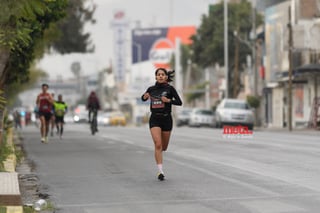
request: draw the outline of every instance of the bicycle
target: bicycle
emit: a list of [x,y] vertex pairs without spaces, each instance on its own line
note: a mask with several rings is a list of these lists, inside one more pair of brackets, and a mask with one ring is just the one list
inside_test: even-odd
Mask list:
[[92,118],[90,123],[90,127],[92,135],[94,135],[97,131],[98,133],[97,124],[97,109],[95,109],[91,111],[92,113]]

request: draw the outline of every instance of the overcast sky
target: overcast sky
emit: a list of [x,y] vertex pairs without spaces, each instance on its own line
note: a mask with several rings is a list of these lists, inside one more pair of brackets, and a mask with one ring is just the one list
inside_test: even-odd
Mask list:
[[83,75],[92,74],[98,69],[100,70],[107,67],[113,58],[113,35],[111,25],[114,12],[118,10],[123,10],[131,28],[136,26],[138,20],[143,28],[156,27],[178,26],[193,25],[197,27],[201,24],[201,15],[208,13],[208,5],[214,3],[219,2],[219,0],[133,0],[92,0],[97,6],[95,13],[95,18],[97,21],[96,25],[86,26],[86,31],[91,32],[91,37],[95,46],[95,52],[92,54],[83,54],[55,55],[45,56],[39,63],[38,67],[42,68],[49,74],[51,79],[56,79],[58,75],[62,75],[64,79],[74,76],[70,70],[71,63],[77,61],[81,63]]

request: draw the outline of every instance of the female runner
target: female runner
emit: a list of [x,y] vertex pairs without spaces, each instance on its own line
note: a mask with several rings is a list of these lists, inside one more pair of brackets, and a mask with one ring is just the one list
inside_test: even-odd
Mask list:
[[163,170],[163,157],[162,152],[167,150],[172,129],[173,125],[172,119],[171,112],[172,105],[177,105],[181,106],[182,102],[175,88],[167,82],[171,82],[173,77],[174,71],[168,71],[163,68],[158,68],[155,72],[156,83],[148,88],[141,98],[144,101],[150,99],[150,107],[151,115],[149,121],[149,126],[155,149],[154,151],[155,159],[158,169],[158,179],[162,181],[165,178]]

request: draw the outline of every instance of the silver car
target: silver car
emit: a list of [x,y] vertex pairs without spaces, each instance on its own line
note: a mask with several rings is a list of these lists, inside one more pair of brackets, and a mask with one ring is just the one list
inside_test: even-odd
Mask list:
[[241,125],[246,126],[250,129],[253,129],[254,123],[254,113],[245,100],[231,99],[223,99],[219,105],[217,106],[215,115],[217,127],[222,127],[225,125]]
[[216,126],[215,122],[215,118],[214,113],[212,110],[199,108],[195,108],[191,111],[189,119],[189,126],[193,126],[198,127],[205,126],[214,127]]
[[189,123],[190,114],[192,111],[192,109],[188,108],[183,108],[182,110],[177,113],[176,122],[176,124],[179,128],[179,126],[188,125]]

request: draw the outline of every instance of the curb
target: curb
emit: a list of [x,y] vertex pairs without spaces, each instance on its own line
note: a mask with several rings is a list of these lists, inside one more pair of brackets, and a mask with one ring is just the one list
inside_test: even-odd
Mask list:
[[[8,213],[23,213],[23,208],[19,186],[18,175],[15,170],[16,169],[17,161],[15,154],[10,154],[3,164],[4,164],[4,168],[6,172],[0,172],[0,204],[1,208],[5,208],[5,211],[1,211],[1,212]],[[14,150],[15,148],[13,138],[13,129],[9,128],[7,132],[7,145]]]

